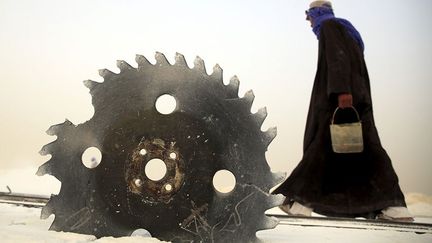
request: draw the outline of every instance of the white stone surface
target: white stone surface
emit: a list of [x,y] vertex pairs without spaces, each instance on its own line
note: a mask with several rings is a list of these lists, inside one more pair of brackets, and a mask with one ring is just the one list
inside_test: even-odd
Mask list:
[[[134,242],[149,243],[160,242],[159,240],[149,237],[137,236],[116,238],[112,237],[106,237],[98,239],[95,236],[70,233],[47,231],[54,217],[52,216],[46,220],[39,219],[40,209],[34,208],[28,208],[5,204],[0,203],[0,238],[2,243],[28,242],[29,243],[55,243],[59,242],[70,243],[85,243],[89,242],[106,243],[125,243]],[[400,243],[410,242],[423,243],[428,243],[432,242],[432,234],[418,234],[414,233],[376,230],[340,229],[341,228],[311,227],[298,226],[279,225],[275,229],[257,232],[258,237],[265,243],[280,243],[284,242],[295,243],[321,242],[342,243],[348,242],[353,243]]]

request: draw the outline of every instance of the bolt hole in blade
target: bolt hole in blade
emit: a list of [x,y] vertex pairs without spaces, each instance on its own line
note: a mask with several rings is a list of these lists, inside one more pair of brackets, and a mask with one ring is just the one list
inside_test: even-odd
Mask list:
[[147,152],[145,149],[141,149],[139,153],[140,153],[140,155],[144,156],[145,154],[146,156]]
[[98,148],[94,147],[88,147],[83,153],[81,158],[82,162],[87,168],[92,169],[96,168],[100,163],[102,159],[102,154],[100,150]]
[[148,178],[153,181],[158,181],[165,177],[167,170],[167,168],[165,162],[160,159],[159,159],[156,158],[149,161],[148,162],[145,167],[145,174],[147,177]]
[[213,178],[213,185],[216,190],[221,193],[228,193],[234,190],[236,183],[236,179],[234,175],[231,171],[227,170],[220,170],[215,173],[215,174]]
[[173,189],[173,188],[171,184],[166,184],[165,186],[165,190],[169,192]]
[[171,153],[169,154],[171,155],[169,155],[171,159],[176,159],[177,158],[177,154],[173,152]]
[[141,187],[143,183],[141,179],[136,179],[135,178],[134,183],[137,187]]
[[167,115],[173,113],[176,108],[177,104],[176,100],[173,96],[168,94],[165,94],[158,97],[155,104],[156,109],[160,114]]

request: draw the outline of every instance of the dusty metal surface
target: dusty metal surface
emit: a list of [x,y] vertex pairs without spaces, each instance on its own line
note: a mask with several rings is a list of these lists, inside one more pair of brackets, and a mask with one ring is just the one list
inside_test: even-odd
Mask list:
[[[184,182],[185,164],[180,153],[180,149],[175,146],[175,141],[166,142],[161,139],[154,139],[150,141],[148,140],[141,141],[132,153],[132,159],[125,164],[126,167],[125,178],[128,185],[128,191],[140,196],[145,195],[145,199],[148,203],[157,202],[163,202],[168,203],[172,200],[174,195],[179,191]],[[153,158],[160,158],[160,160],[164,161],[166,166],[166,175],[160,180],[155,181],[147,177],[145,171],[145,164]]]
[[[238,80],[234,77],[227,86],[222,82],[222,69],[216,65],[211,75],[207,75],[202,59],[196,58],[193,69],[188,67],[183,56],[177,53],[175,64],[170,65],[162,53],[157,53],[154,65],[142,56],[137,56],[138,69],[121,60],[117,63],[121,71],[117,74],[106,70],[99,71],[105,82],[84,81],[90,91],[95,112],[93,117],[83,124],[75,125],[68,121],[48,128],[48,134],[57,136],[57,140],[42,147],[41,154],[51,154],[52,158],[39,168],[38,175],[51,174],[61,181],[62,185],[59,195],[53,195],[42,211],[42,218],[55,214],[52,230],[92,234],[98,237],[130,235],[134,230],[142,228],[161,240],[177,242],[256,242],[256,231],[275,227],[278,220],[264,215],[266,210],[282,203],[283,197],[269,194],[269,190],[283,179],[284,175],[272,173],[265,157],[267,147],[276,135],[275,127],[262,133],[261,126],[267,114],[265,108],[252,115],[250,111],[254,96],[250,90],[242,98],[238,97]],[[236,183],[234,189],[227,193],[218,192],[213,184],[213,176],[220,170],[229,170],[235,177]],[[166,166],[166,174],[159,180],[150,179],[144,170],[151,159],[160,159]],[[175,98],[176,106],[172,113],[162,115],[155,107],[156,100],[166,93]],[[101,163],[94,168],[85,167],[82,162],[83,152],[92,147],[99,149],[102,155]]]

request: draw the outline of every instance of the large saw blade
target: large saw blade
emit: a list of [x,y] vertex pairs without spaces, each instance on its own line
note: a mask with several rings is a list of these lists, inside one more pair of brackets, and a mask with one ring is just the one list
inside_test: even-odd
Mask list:
[[[222,80],[222,70],[217,64],[211,75],[206,74],[203,60],[197,58],[192,69],[188,67],[182,54],[176,54],[176,63],[171,66],[163,54],[157,52],[155,66],[142,56],[137,56],[138,69],[121,60],[117,63],[121,71],[117,74],[107,70],[99,71],[105,82],[85,81],[85,85],[90,89],[95,116],[83,124],[75,125],[68,121],[48,128],[48,134],[57,136],[57,140],[42,147],[41,154],[52,154],[51,159],[39,168],[38,175],[51,174],[62,182],[59,195],[53,195],[42,211],[42,218],[55,213],[55,219],[50,229],[96,235],[97,237],[130,235],[136,229],[147,229],[153,236],[162,240],[178,242],[256,242],[255,231],[276,227],[277,219],[264,216],[266,210],[282,203],[282,196],[269,195],[269,190],[283,179],[284,175],[272,173],[265,157],[267,147],[276,135],[275,127],[263,133],[260,128],[267,114],[265,108],[252,115],[250,111],[254,96],[250,90],[242,98],[238,97],[239,80],[235,77],[225,86]],[[227,193],[221,193],[213,186],[213,177],[220,170],[229,170],[235,177],[235,188]],[[96,147],[103,154],[100,163],[96,168],[88,168],[82,164],[82,156],[86,149]],[[162,160],[166,167],[166,174],[159,180],[150,179],[145,170],[147,164],[154,159]],[[156,100],[165,93],[175,98],[176,104],[174,111],[168,114],[161,114],[155,107]]]

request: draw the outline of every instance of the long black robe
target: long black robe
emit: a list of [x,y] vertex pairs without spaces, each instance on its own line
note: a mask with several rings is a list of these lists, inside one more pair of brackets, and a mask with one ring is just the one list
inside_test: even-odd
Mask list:
[[[304,139],[303,158],[285,182],[276,189],[273,194],[281,193],[291,200],[312,208],[315,212],[326,215],[352,217],[366,215],[380,210],[390,206],[406,206],[404,197],[399,186],[397,176],[393,168],[389,157],[381,144],[374,122],[369,79],[363,53],[356,42],[347,32],[343,26],[334,20],[327,20],[322,23],[319,44],[318,66],[313,88],[307,120]],[[334,111],[338,104],[337,97],[341,93],[352,93],[354,106],[360,114],[363,128],[364,149],[363,153],[347,154],[337,154],[332,151],[329,126]],[[349,117],[345,113],[345,118]]]

